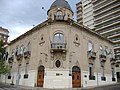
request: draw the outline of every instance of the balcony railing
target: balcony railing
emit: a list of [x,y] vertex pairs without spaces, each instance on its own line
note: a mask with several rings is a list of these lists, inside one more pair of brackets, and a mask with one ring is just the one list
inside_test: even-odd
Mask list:
[[96,25],[101,23],[112,19],[115,18],[119,17],[120,13],[116,13],[118,14],[111,15],[107,17],[100,20],[96,21],[95,22]]
[[115,19],[117,20],[110,21],[105,24],[97,26],[96,25],[97,30],[100,29],[104,28],[106,26],[113,24],[120,23],[120,19]]
[[54,15],[54,19],[57,20],[64,20],[64,15]]
[[90,51],[88,51],[88,58],[91,59],[95,59],[96,57],[96,52]]
[[114,58],[110,58],[110,61],[113,66],[116,62],[116,59]]
[[14,57],[13,56],[8,59],[8,63],[12,63],[14,61]]
[[31,55],[31,52],[30,51],[26,51],[25,53],[24,51],[24,58],[27,59],[28,58],[29,59]]
[[104,17],[114,13],[119,12],[119,10],[120,8],[116,8],[114,9],[113,9],[109,11],[105,12],[102,14],[94,14],[96,20],[100,19]]
[[106,56],[102,54],[100,56],[100,60],[101,62],[105,62],[106,60]]
[[52,51],[53,50],[57,50],[57,51],[61,50],[65,50],[66,52],[66,43],[52,43],[51,46]]
[[18,54],[16,57],[17,61],[18,61],[22,60],[23,56],[22,54]]
[[113,32],[105,36],[108,38],[110,38],[120,35],[120,31],[116,32],[118,31],[114,32]]
[[[107,8],[110,7],[114,6],[115,5],[110,3],[112,3],[116,1],[110,0],[110,1],[106,1],[105,3],[95,6],[94,10],[95,8],[95,10],[99,10],[99,9],[104,7],[105,6],[109,5]],[[110,5],[108,4],[110,4],[112,5]],[[116,6],[116,3],[115,4]],[[118,4],[119,4],[119,3],[118,2]]]
[[120,47],[120,44],[117,44],[113,47]]
[[[108,28],[105,29],[100,31],[99,33],[102,34],[104,34],[115,31],[119,29],[120,29],[120,25],[118,25]],[[97,31],[97,30],[96,29],[96,31]]]

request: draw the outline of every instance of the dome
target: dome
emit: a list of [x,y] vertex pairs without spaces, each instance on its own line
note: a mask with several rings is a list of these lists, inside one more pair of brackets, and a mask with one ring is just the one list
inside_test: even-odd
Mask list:
[[54,8],[57,7],[61,7],[71,10],[73,12],[70,6],[67,1],[63,0],[57,0],[55,1],[54,1],[49,10]]

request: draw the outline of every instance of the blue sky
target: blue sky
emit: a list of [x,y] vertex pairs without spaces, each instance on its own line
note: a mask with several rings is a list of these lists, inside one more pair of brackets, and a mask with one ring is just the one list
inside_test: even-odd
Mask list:
[[[29,30],[34,26],[32,25],[36,25],[46,20],[47,18],[47,10],[48,10],[50,6],[55,0],[0,0],[0,27],[2,27],[8,29],[10,33],[9,34],[9,40],[12,40]],[[76,8],[75,4],[81,0],[67,0],[69,3],[74,13],[74,18],[76,18],[75,15],[76,17],[75,9],[76,11],[75,6]],[[42,8],[43,6],[45,9],[44,11]]]

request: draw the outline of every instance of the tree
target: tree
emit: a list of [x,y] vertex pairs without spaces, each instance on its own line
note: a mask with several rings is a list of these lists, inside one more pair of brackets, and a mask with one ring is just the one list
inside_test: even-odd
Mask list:
[[4,45],[3,41],[0,41],[0,74],[7,74],[9,70],[8,66],[5,64],[5,59],[3,59],[3,57],[5,54],[5,49],[4,47],[3,49]]

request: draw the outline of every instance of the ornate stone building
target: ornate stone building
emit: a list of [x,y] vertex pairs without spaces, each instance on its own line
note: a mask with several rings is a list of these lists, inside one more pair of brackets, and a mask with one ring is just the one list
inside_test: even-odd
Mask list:
[[[9,44],[7,49],[9,53],[9,56],[8,63],[10,67],[10,71],[8,75],[7,76],[6,82],[19,85],[34,86],[46,88],[78,88],[83,87],[100,85],[107,84],[116,83],[115,68],[115,60],[113,56],[113,43],[109,40],[96,33],[92,31],[88,28],[72,20],[73,14],[73,12],[70,6],[67,1],[63,0],[56,0],[51,6],[47,13],[48,15],[48,20],[45,21],[24,34],[20,36],[14,40]],[[4,81],[4,75],[2,80]]]

